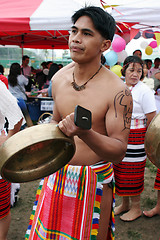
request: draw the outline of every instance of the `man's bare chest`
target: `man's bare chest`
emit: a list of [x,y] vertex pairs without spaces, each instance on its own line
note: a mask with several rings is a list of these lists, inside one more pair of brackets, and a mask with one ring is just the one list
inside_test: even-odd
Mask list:
[[88,91],[85,92],[85,90],[77,92],[74,89],[74,91],[71,89],[67,90],[67,88],[63,95],[59,94],[56,95],[56,97],[55,101],[57,109],[62,119],[63,118],[64,118],[71,113],[74,112],[76,105],[79,105],[91,111],[92,112],[93,120],[99,121],[104,120],[107,110],[108,110],[109,100],[107,97],[107,95],[101,95],[103,94],[97,92],[93,93]]

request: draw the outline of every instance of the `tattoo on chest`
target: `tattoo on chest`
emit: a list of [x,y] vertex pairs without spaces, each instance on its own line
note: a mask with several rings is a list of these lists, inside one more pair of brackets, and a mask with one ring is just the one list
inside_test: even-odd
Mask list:
[[114,99],[115,116],[117,119],[118,117],[118,113],[117,109],[119,106],[122,107],[123,115],[124,129],[122,130],[129,129],[130,129],[131,118],[132,112],[132,101],[127,97],[132,95],[131,94],[130,90],[126,89],[124,90],[126,91],[121,91],[118,93],[117,94]]

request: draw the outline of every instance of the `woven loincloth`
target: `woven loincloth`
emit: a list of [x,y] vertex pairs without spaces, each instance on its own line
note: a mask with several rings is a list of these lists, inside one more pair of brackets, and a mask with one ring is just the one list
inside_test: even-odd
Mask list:
[[157,169],[157,172],[154,186],[155,189],[160,190],[160,169]]
[[0,179],[0,219],[4,218],[5,217],[9,214],[10,210],[10,201],[11,187],[11,183],[4,181],[6,180]]
[[[38,190],[35,205],[30,219],[30,223],[24,239],[35,240],[43,239],[48,240],[54,239],[59,240],[83,240],[96,239],[98,231],[100,212],[100,204],[103,191],[103,182],[107,183],[107,178],[110,183],[113,179],[113,169],[111,163],[104,163],[102,162],[93,166],[75,166],[67,165],[55,173],[44,179],[43,188],[41,183]],[[110,236],[108,239],[114,239],[114,216],[112,210]]]
[[122,162],[118,164],[114,164],[115,182],[116,189],[116,193],[120,196],[135,196],[140,194],[144,189],[144,175],[146,160],[146,155],[144,147],[144,140],[146,129],[147,128],[143,128],[139,129],[131,129],[130,132],[127,149],[126,155]]

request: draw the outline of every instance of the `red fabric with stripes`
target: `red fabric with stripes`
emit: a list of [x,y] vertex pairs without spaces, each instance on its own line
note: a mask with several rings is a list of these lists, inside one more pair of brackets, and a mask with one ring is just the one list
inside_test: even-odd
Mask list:
[[0,179],[0,219],[4,218],[9,213],[10,209],[10,203],[11,187],[11,183],[9,183],[2,179]]
[[160,190],[160,169],[157,169],[157,173],[154,186],[155,189]]
[[140,129],[130,129],[129,139],[128,140],[128,144],[137,144],[135,145],[139,144],[143,144],[144,143],[144,139],[146,131],[146,128],[142,128]]
[[120,164],[114,165],[115,177],[116,194],[120,196],[134,196],[138,195],[143,191],[144,187],[144,174],[146,159],[145,161],[139,162],[121,162]]

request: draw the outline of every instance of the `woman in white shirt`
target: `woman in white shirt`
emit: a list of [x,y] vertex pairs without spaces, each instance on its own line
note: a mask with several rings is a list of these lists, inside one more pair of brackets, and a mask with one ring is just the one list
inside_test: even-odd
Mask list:
[[23,98],[21,99],[27,100],[27,98],[25,92],[25,86],[29,85],[28,84],[28,80],[29,81],[25,76],[21,74],[21,68],[19,63],[13,63],[10,68],[10,71],[8,76],[9,90],[12,94],[14,96],[18,99],[19,99]]
[[131,120],[130,134],[129,137],[126,155],[120,164],[114,165],[116,186],[116,193],[120,196],[122,196],[122,204],[115,208],[115,215],[125,212],[120,218],[121,220],[126,221],[132,221],[136,219],[141,216],[142,212],[140,206],[140,195],[144,189],[144,173],[146,160],[146,156],[144,146],[144,139],[147,127],[148,127],[151,121],[156,114],[156,107],[154,95],[151,89],[140,80],[143,79],[143,61],[139,57],[135,56],[128,56],[125,60],[123,65],[122,74],[125,78],[125,83],[129,88],[132,94],[133,102],[133,110]]

